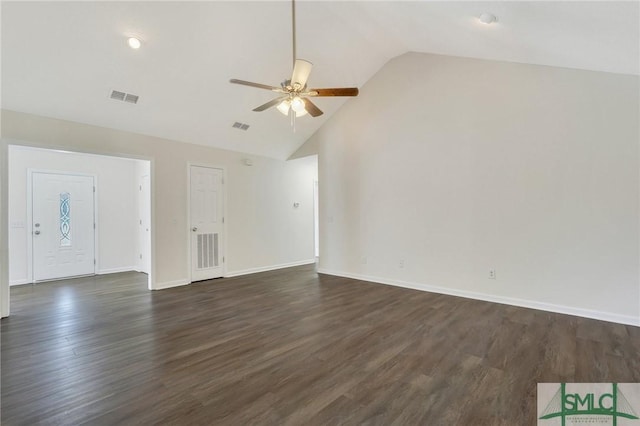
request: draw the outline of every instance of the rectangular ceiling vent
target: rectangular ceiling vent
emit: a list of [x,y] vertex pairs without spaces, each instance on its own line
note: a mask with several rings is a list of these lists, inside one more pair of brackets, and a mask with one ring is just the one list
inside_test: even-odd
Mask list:
[[113,99],[123,101],[126,95],[126,93],[114,90],[111,93],[110,98]]
[[112,90],[110,97],[112,99],[129,103],[136,104],[138,103],[139,97],[138,95],[131,94],[115,90]]
[[126,94],[124,101],[127,102],[135,104],[138,102],[139,96],[137,95],[130,94]]
[[236,122],[232,125],[233,128],[237,128],[237,129],[246,131],[250,126],[250,125],[244,123]]

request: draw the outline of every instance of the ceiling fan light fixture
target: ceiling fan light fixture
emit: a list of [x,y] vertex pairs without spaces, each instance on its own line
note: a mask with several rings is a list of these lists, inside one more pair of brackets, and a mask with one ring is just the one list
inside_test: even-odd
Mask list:
[[292,103],[292,101],[288,99],[287,99],[283,101],[278,105],[277,104],[277,108],[283,115],[288,116],[289,114],[290,109],[293,109],[294,113],[295,113],[296,117],[301,117],[305,115],[308,113],[304,107],[304,103],[302,102],[303,107],[301,111],[297,111],[291,107]]
[[290,102],[288,99],[283,101],[277,106],[277,108],[283,115],[288,116],[290,107]]
[[305,110],[305,106],[304,102],[300,97],[296,96],[291,100],[291,107],[296,113],[300,113]]

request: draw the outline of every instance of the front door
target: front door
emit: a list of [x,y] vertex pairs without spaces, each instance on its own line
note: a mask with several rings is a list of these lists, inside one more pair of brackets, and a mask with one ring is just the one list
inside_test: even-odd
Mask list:
[[83,275],[95,274],[95,262],[94,187],[94,178],[90,176],[33,172],[32,177],[32,236],[33,258],[33,280],[38,281]]
[[190,205],[191,247],[191,281],[197,281],[220,277],[224,276],[223,229],[224,218],[223,213],[223,171],[219,169],[195,166],[190,167]]

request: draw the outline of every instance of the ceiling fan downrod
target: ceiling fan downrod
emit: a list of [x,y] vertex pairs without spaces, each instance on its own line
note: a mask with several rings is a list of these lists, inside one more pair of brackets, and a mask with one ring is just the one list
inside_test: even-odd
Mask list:
[[292,63],[294,67],[297,58],[296,57],[296,21],[295,4],[295,0],[292,0],[292,50],[293,58]]

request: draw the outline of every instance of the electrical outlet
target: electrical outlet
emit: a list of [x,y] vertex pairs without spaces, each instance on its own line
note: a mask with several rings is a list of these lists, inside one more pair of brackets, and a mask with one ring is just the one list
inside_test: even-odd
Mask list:
[[404,258],[403,260],[402,258],[399,262],[399,268],[404,268],[405,264]]
[[496,279],[496,270],[494,269],[489,269],[488,274],[488,279]]
[[367,258],[366,256],[362,256],[361,259],[361,264],[367,264]]

